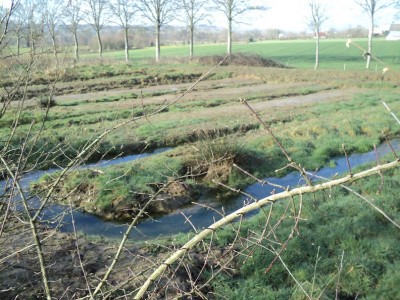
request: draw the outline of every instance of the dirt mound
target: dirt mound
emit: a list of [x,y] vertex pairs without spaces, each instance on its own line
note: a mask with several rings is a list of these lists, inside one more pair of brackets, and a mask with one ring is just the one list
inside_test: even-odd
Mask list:
[[[268,59],[256,54],[250,54],[236,53],[238,54],[233,54],[229,56],[223,64],[224,65],[246,66],[257,67],[265,67],[284,68],[288,68],[282,64],[271,59]],[[207,65],[216,65],[226,57],[222,55],[215,55],[213,56],[203,56],[195,58],[200,64]]]

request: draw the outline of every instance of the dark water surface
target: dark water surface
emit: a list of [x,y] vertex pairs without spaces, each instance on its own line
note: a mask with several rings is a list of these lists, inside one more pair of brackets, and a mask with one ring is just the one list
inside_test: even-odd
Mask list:
[[[214,219],[218,220],[221,216],[213,210],[197,205],[193,205],[158,218],[145,220],[136,226],[136,230],[132,231],[131,236],[135,239],[148,239],[183,232],[188,232],[193,230],[192,226],[186,221],[185,216],[199,229],[207,227],[213,223]],[[120,224],[116,222],[105,221],[91,214],[76,210],[73,213],[76,229],[79,231],[89,235],[99,235],[116,238],[121,237],[127,226],[126,224]],[[239,196],[229,201],[221,202],[214,199],[209,199],[203,198],[198,200],[199,203],[207,203],[207,205],[219,211],[223,211],[228,214],[242,207],[246,201],[250,201],[244,196]],[[347,162],[345,157],[332,158],[335,163],[335,167],[325,167],[314,174],[324,177],[333,177],[336,173],[341,174],[348,172]],[[160,149],[152,153],[147,153],[139,155],[132,155],[112,160],[84,166],[81,168],[96,168],[109,166],[131,161],[168,150],[169,149]],[[265,178],[266,181],[286,187],[288,186],[292,188],[304,183],[300,176],[296,171],[281,178]],[[257,183],[249,186],[243,191],[259,199],[268,196],[274,189],[279,192],[276,188],[269,186]],[[360,154],[352,154],[349,158],[350,163],[353,168],[369,162],[376,162],[376,151],[369,151],[371,152]],[[53,204],[44,212],[43,220],[51,220],[54,216],[66,211],[66,207],[61,205]],[[23,186],[28,188],[31,181],[38,180],[41,176],[58,170],[50,170],[46,171],[39,171],[25,176],[21,181]],[[73,231],[70,212],[66,212],[63,221],[63,225],[60,231],[67,232]],[[390,147],[386,144],[382,144],[377,149],[378,156],[381,157],[391,152]],[[390,142],[396,151],[400,150],[400,139]],[[5,182],[0,182],[0,187],[4,187]]]

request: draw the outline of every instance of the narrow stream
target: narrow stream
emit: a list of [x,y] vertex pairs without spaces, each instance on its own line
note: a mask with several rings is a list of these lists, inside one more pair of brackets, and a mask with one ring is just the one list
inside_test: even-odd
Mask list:
[[[193,205],[158,218],[146,220],[137,225],[136,229],[131,232],[131,238],[143,240],[164,236],[181,232],[188,232],[193,230],[190,224],[185,221],[185,215],[198,230],[207,227],[221,216],[214,211],[198,205]],[[122,224],[117,222],[105,221],[94,215],[77,210],[73,211],[76,229],[79,231],[89,235],[97,235],[116,238],[121,237],[127,227],[126,223]],[[227,214],[241,208],[246,200],[246,196],[239,196],[229,201],[221,202],[211,199],[203,198],[198,200],[199,203],[207,203],[207,205],[219,211],[223,210]],[[324,167],[315,174],[324,177],[331,177],[337,173],[342,174],[348,171],[347,164],[345,157],[339,157],[335,159],[331,159],[335,162],[335,167]],[[83,168],[100,167],[105,167],[131,161],[168,150],[169,149],[160,149],[155,152],[128,156],[109,161],[103,161],[99,163],[84,166]],[[287,187],[294,187],[302,184],[302,180],[300,176],[297,172],[293,172],[281,178],[265,178],[266,181]],[[262,198],[270,195],[274,187],[263,185],[257,183],[249,186],[245,189],[245,192],[252,195],[256,198]],[[374,162],[376,158],[375,150],[370,152],[361,154],[352,154],[349,158],[350,163],[353,168],[369,162]],[[65,206],[55,204],[50,206],[44,215],[44,219],[48,219],[55,215],[62,213],[66,210]],[[36,180],[45,174],[56,170],[34,172],[28,175],[21,180],[24,187],[29,187],[29,182]],[[64,217],[61,231],[66,232],[72,232],[71,217],[67,212]],[[391,152],[390,147],[386,144],[382,144],[377,149],[378,156],[381,157]],[[390,142],[396,151],[400,150],[400,139]],[[4,182],[0,182],[0,187],[4,187]]]

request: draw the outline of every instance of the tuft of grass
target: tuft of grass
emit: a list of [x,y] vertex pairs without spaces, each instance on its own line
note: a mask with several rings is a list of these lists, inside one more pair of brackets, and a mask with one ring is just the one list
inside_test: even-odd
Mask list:
[[51,96],[42,96],[38,98],[37,102],[39,107],[42,108],[50,108],[56,106],[57,104],[56,100]]

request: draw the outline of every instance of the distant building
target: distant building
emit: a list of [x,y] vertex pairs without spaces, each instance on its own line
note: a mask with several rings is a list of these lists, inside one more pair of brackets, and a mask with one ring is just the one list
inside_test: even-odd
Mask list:
[[400,24],[391,24],[388,35],[387,34],[386,40],[393,41],[395,41],[400,40]]
[[[327,32],[319,32],[319,38],[322,39],[326,39],[328,36]],[[317,35],[314,31],[314,38],[317,38]]]

